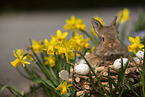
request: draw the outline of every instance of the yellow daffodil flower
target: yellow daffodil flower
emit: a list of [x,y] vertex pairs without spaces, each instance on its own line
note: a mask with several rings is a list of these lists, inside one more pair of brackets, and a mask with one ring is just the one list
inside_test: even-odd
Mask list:
[[104,26],[106,24],[103,22],[103,18],[96,16],[93,18],[97,20]]
[[72,49],[72,47],[70,41],[65,40],[65,42],[57,47],[58,49],[58,54],[63,54],[64,52],[67,62],[69,57],[69,59],[74,59],[75,58],[75,54]]
[[71,19],[67,19],[66,22],[66,24],[64,26],[64,30],[72,30],[73,32],[77,29],[85,30],[86,29],[86,25],[84,23],[83,25],[83,20],[82,20],[78,18],[77,19],[73,16],[71,16]]
[[80,35],[77,33],[76,32],[74,37],[71,37],[71,41],[70,39],[71,43],[73,49],[78,51],[82,51],[83,47],[88,48],[89,48],[90,44],[86,43],[91,39],[87,38],[86,40],[83,39],[83,35]]
[[85,44],[84,43],[84,47],[88,49],[90,46],[91,45],[87,42],[91,39],[89,38],[88,38],[84,40]]
[[49,63],[51,67],[54,67],[55,65],[55,58],[52,56],[48,56],[50,57],[45,57],[46,62],[43,64],[47,65]]
[[47,50],[47,54],[54,55],[56,43],[56,40],[54,38],[50,40],[50,43],[46,38],[44,41],[44,50]]
[[18,49],[17,51],[16,49],[16,55],[14,49],[13,52],[14,55],[17,59],[11,62],[12,66],[13,65],[16,69],[20,63],[21,64],[23,65],[24,68],[25,66],[25,64],[29,64],[31,63],[26,61],[27,57],[25,56],[23,56],[23,50],[22,49]]
[[140,43],[140,37],[138,36],[134,37],[136,38],[130,37],[129,38],[130,43],[131,41],[131,45],[128,46],[128,51],[130,52],[134,51],[135,55],[138,51],[139,50],[141,50],[144,46],[144,45]]
[[68,34],[67,32],[62,33],[60,30],[57,30],[56,33],[56,37],[55,35],[51,35],[51,37],[56,39],[57,43],[62,43],[63,42],[65,38]]
[[33,58],[33,57],[27,54],[26,57],[31,61],[35,60]]
[[66,81],[62,83],[56,88],[54,89],[57,90],[61,90],[61,95],[64,94],[66,94],[68,89],[70,89],[68,88],[72,86],[72,84],[68,84],[67,86],[67,81]]
[[124,8],[123,11],[120,11],[117,16],[118,16],[117,22],[121,24],[129,20],[130,18],[129,14],[130,16],[130,11],[126,8]]
[[43,45],[41,41],[40,40],[37,42],[34,40],[32,40],[32,44],[33,42],[32,47],[32,48],[35,53],[36,53],[40,52],[38,51],[43,52],[42,47],[43,49]]

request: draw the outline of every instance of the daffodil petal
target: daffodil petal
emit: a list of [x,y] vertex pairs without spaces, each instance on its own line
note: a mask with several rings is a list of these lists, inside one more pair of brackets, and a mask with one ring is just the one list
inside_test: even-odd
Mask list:
[[[41,40],[39,40],[38,43],[40,46],[42,44]],[[36,43],[37,43],[37,42],[36,41]]]
[[133,49],[131,45],[129,46],[128,47],[128,51],[131,52],[133,51]]
[[32,64],[30,62],[26,61],[23,63],[28,64]]
[[73,16],[71,16],[71,20],[73,20],[74,22],[75,18],[74,16]]
[[131,43],[131,44],[135,43],[135,39],[134,38],[129,36],[129,40]]
[[138,36],[135,37],[135,42],[136,44],[140,44],[140,37]]
[[67,88],[72,86],[72,84],[68,84],[67,87]]
[[67,90],[65,86],[62,88],[61,94],[66,94],[67,92]]
[[31,61],[33,61],[34,60],[32,56],[28,55],[27,54],[27,58]]
[[61,90],[63,86],[64,85],[60,85],[56,88],[54,89],[56,90]]
[[34,40],[32,40],[33,45],[34,44],[36,44],[38,43]]
[[13,53],[16,58],[17,58],[17,56],[15,52],[15,50],[13,50]]
[[63,86],[67,86],[67,82],[66,80],[63,84]]
[[137,45],[139,46],[139,49],[141,49],[145,46],[142,44]]
[[11,63],[16,69],[18,66],[20,61],[17,59],[11,62]]
[[23,57],[23,50],[22,49],[18,49],[16,52],[18,57],[21,58]]
[[57,36],[61,36],[62,34],[61,30],[57,30],[56,33]]
[[25,61],[27,58],[25,55],[22,60]]
[[45,46],[46,45],[50,43],[49,42],[46,38],[44,41]]
[[22,63],[22,66],[25,67],[25,63]]
[[50,40],[50,44],[54,46],[55,44],[56,46],[56,42],[55,38],[53,38]]
[[65,38],[68,34],[69,33],[65,32],[62,34],[62,38]]
[[66,23],[69,24],[70,22],[70,20],[68,19],[66,19]]

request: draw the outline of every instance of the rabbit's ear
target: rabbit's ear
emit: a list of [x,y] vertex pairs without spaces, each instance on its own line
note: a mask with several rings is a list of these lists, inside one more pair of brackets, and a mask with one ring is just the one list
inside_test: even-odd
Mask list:
[[111,22],[111,26],[117,27],[116,20],[117,20],[117,16],[116,15],[112,23]]
[[92,18],[91,22],[94,29],[97,34],[99,35],[99,31],[103,26],[99,21],[93,18]]

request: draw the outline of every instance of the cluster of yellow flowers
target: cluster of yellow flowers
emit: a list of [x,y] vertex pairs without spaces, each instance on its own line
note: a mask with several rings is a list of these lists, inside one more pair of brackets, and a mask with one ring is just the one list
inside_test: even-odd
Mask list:
[[[44,45],[40,40],[38,41],[32,40],[32,48],[35,53],[41,52],[42,53],[43,53],[45,49],[46,50],[48,55],[50,55],[45,57],[45,65],[50,64],[50,65],[52,68],[55,64],[55,59],[54,54],[59,55],[65,55],[67,62],[68,60],[69,59],[74,59],[75,57],[75,52],[74,54],[73,50],[80,51],[82,51],[83,48],[87,48],[87,50],[90,46],[91,45],[87,42],[90,40],[89,38],[85,39],[84,40],[83,35],[80,35],[76,32],[74,37],[71,37],[69,41],[66,38],[66,36],[69,34],[66,32],[63,33],[59,30],[57,30],[56,33],[56,35],[51,35],[52,40],[51,38],[50,43],[46,38],[44,41]],[[25,66],[24,63],[26,64],[30,64],[31,63],[26,61],[27,58],[28,57],[23,55],[23,50],[19,50],[21,49],[17,50],[17,55],[16,55],[14,50],[14,55],[17,59],[14,61],[10,63],[15,67],[16,67],[20,64],[23,64],[21,65]]]
[[75,57],[75,52],[74,54],[73,50],[82,51],[83,48],[86,47],[84,48],[89,48],[90,44],[88,43],[89,39],[90,38],[84,39],[83,40],[83,35],[80,35],[76,32],[74,37],[71,37],[69,41],[67,41],[66,37],[68,33],[66,32],[63,33],[59,30],[57,30],[56,33],[56,35],[51,35],[52,39],[51,38],[50,43],[46,38],[44,41],[44,50],[47,50],[47,54],[52,55],[56,54],[57,55],[65,54],[66,59],[68,62],[68,59],[74,59]]
[[55,65],[55,57],[51,56],[47,56],[49,57],[45,57],[45,61],[44,65],[46,65],[50,64],[51,67],[54,67]]
[[66,24],[64,26],[64,30],[70,30],[74,32],[75,32],[76,29],[81,30],[85,30],[86,29],[86,25],[84,23],[83,25],[83,20],[82,20],[78,18],[77,19],[73,16],[71,16],[71,19],[67,19],[66,22]]

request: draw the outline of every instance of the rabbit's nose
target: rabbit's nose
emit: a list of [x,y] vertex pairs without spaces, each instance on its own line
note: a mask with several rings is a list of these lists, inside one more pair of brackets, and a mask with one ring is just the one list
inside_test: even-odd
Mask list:
[[112,52],[114,52],[114,49],[112,48],[109,50]]

